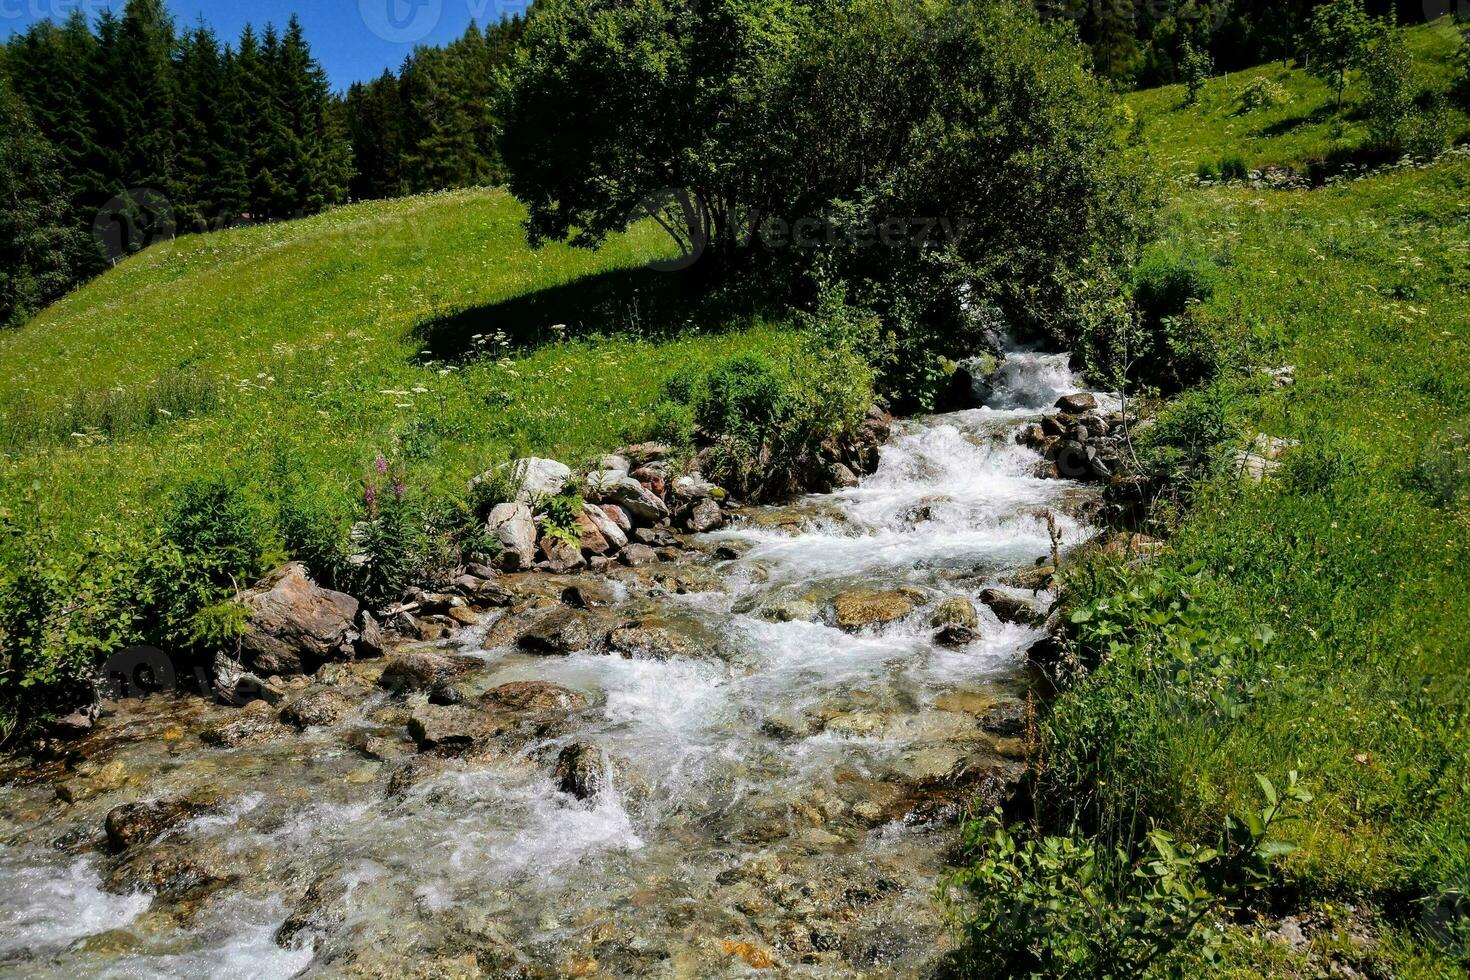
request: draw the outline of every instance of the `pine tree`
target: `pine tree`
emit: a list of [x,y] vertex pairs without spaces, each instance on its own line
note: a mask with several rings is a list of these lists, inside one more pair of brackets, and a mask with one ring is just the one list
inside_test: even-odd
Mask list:
[[19,324],[72,286],[78,278],[101,265],[94,243],[71,224],[57,154],[35,126],[25,106],[5,77],[0,76],[0,327]]
[[175,42],[173,23],[160,0],[127,0],[117,33],[115,48],[110,59],[113,118],[99,121],[103,127],[109,124],[122,131],[118,146],[122,182],[128,187],[154,189],[170,200],[178,197],[177,160],[178,87],[173,61]]
[[347,136],[350,143],[355,172],[351,185],[351,195],[357,199],[374,199],[398,196],[404,192],[401,168],[404,151],[404,109],[397,75],[386,70],[381,77],[367,83],[355,83],[349,88],[343,108]]

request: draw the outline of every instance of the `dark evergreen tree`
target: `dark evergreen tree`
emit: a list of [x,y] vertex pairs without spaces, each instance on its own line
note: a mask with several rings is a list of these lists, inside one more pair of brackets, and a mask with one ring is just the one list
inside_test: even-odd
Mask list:
[[101,265],[94,243],[71,223],[58,155],[35,126],[26,107],[4,76],[0,76],[0,326],[16,326],[66,290],[83,275]]

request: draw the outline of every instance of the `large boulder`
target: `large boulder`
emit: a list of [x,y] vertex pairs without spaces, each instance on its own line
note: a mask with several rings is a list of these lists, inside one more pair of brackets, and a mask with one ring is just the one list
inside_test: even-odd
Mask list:
[[534,515],[529,505],[522,503],[502,503],[493,508],[487,520],[486,530],[496,538],[502,549],[497,561],[501,568],[508,571],[518,571],[530,568],[535,559],[537,531]]
[[912,597],[900,591],[873,592],[869,591],[853,591],[838,596],[832,601],[836,625],[844,630],[855,631],[868,627],[885,624],[902,618],[913,612],[915,605]]
[[981,602],[988,606],[1001,622],[1011,624],[1020,624],[1030,626],[1038,625],[1044,618],[1044,613],[1025,599],[994,588],[986,588],[980,595]]
[[608,622],[605,614],[558,606],[541,615],[517,638],[517,645],[524,651],[540,654],[563,655],[587,649],[602,639],[607,630]]
[[1098,403],[1095,395],[1088,392],[1079,392],[1062,396],[1056,403],[1055,407],[1068,414],[1078,415],[1096,410]]
[[[614,519],[603,508],[593,504],[585,504],[579,523],[585,528],[590,525],[601,537],[607,546],[607,550],[595,553],[604,554],[621,550],[628,542],[627,535]],[[584,539],[583,545],[585,551],[587,543]]]
[[539,542],[538,550],[545,562],[545,569],[556,574],[564,574],[585,567],[586,561],[579,546],[568,542],[560,536],[549,534],[543,534]]
[[586,483],[586,494],[588,499],[601,504],[609,504],[619,507],[636,523],[647,525],[659,523],[669,517],[669,510],[664,501],[650,491],[641,483],[626,473],[607,470],[588,475]]
[[525,457],[501,466],[500,473],[509,472],[514,491],[514,502],[531,505],[537,501],[560,493],[572,475],[571,468],[555,460],[532,457]]
[[555,769],[555,780],[559,790],[579,800],[584,801],[596,796],[606,781],[606,775],[602,752],[597,746],[582,742],[575,742],[563,748],[558,756]]
[[247,612],[247,631],[240,644],[242,661],[248,670],[259,675],[312,674],[323,662],[382,654],[381,638],[375,621],[352,596],[318,587],[310,579],[304,565],[294,561],[274,571],[240,599]]
[[690,656],[692,648],[683,636],[665,626],[650,622],[641,622],[622,626],[612,631],[608,640],[609,648],[627,659],[667,660],[672,657]]

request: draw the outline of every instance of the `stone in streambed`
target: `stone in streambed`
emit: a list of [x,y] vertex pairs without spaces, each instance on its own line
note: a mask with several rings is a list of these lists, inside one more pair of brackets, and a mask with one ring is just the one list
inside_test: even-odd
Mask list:
[[206,729],[200,733],[201,740],[210,745],[229,748],[267,744],[284,738],[293,732],[277,720],[274,709],[267,702],[259,700],[250,703],[233,719]]
[[564,713],[580,710],[588,705],[587,697],[576,691],[547,681],[516,681],[503,684],[489,690],[482,697],[482,702],[486,707],[533,714]]
[[1035,626],[1044,619],[1044,614],[1034,606],[1025,600],[993,588],[989,588],[982,591],[980,599],[997,617],[1002,623]]
[[243,595],[239,603],[247,610],[246,631],[240,642],[241,659],[248,669],[260,675],[313,673],[322,662],[381,654],[382,646],[377,624],[352,596],[318,587],[311,581],[303,564],[294,562],[281,566]]
[[152,841],[166,831],[185,821],[208,812],[213,806],[211,802],[183,799],[163,799],[123,804],[110,810],[105,820],[105,827],[109,848],[116,853]]
[[901,591],[874,592],[870,591],[854,591],[837,596],[833,601],[833,607],[836,625],[844,630],[857,631],[868,627],[890,623],[910,614],[915,610],[915,599]]
[[1096,410],[1098,402],[1094,394],[1087,392],[1079,392],[1062,396],[1056,403],[1055,407],[1068,414],[1079,415]]
[[940,604],[931,620],[931,625],[936,629],[935,642],[948,646],[962,646],[975,641],[979,636],[979,621],[977,612],[972,602],[964,597],[956,597],[947,600]]
[[339,721],[351,711],[354,702],[348,695],[339,690],[330,688],[312,692],[297,698],[286,704],[281,711],[281,719],[301,729],[315,726],[330,725]]
[[672,657],[685,657],[691,655],[691,646],[683,636],[667,627],[651,622],[642,622],[620,627],[612,631],[608,641],[610,649],[627,659],[641,659],[666,660]]
[[558,790],[580,800],[586,801],[596,796],[604,785],[607,777],[601,750],[596,746],[581,742],[575,742],[562,749],[557,758],[554,776]]
[[483,666],[482,662],[470,658],[451,656],[430,651],[418,650],[398,655],[389,662],[379,680],[379,686],[392,691],[413,691],[429,689],[437,683],[455,678]]
[[495,537],[501,547],[501,552],[496,561],[499,567],[507,571],[519,571],[531,567],[535,560],[536,528],[533,511],[526,503],[502,503],[493,508],[487,520],[486,530]]
[[606,614],[558,606],[542,614],[517,639],[517,644],[521,649],[532,653],[562,655],[588,649],[605,635],[610,624]]
[[658,561],[658,555],[652,547],[644,544],[630,544],[622,550],[619,556],[621,563],[630,567],[638,567],[653,564]]

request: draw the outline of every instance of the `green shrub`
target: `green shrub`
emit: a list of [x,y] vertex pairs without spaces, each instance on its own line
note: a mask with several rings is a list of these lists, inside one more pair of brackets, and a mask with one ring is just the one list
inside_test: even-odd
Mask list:
[[1227,155],[1221,159],[1219,167],[1221,180],[1232,181],[1246,180],[1249,175],[1249,170],[1244,158],[1238,155]]
[[401,469],[392,470],[384,457],[379,456],[363,482],[362,516],[352,527],[349,537],[349,551],[342,577],[346,590],[374,607],[399,597],[416,575],[427,567],[426,552],[430,537],[421,507],[410,499],[406,479]]
[[1252,80],[1241,92],[1237,100],[1237,111],[1243,114],[1261,110],[1268,110],[1290,104],[1293,100],[1291,93],[1279,83],[1265,76],[1261,76]]
[[1218,180],[1220,175],[1216,163],[1211,160],[1200,162],[1196,174],[1198,180],[1202,182],[1214,182]]
[[1211,380],[1219,373],[1222,357],[1215,334],[1198,316],[1198,307],[1213,297],[1215,268],[1207,259],[1153,249],[1133,271],[1129,288],[1138,318],[1138,336],[1129,357],[1133,364],[1131,379],[1169,394]]
[[696,425],[709,432],[725,434],[752,445],[759,445],[771,438],[789,418],[790,404],[787,391],[773,367],[763,357],[748,355],[724,362],[711,371],[705,380],[695,410]]
[[1406,487],[1419,495],[1433,507],[1448,508],[1470,500],[1470,442],[1458,434],[1442,433],[1421,451],[1404,477]]
[[1194,105],[1198,103],[1201,92],[1214,69],[1213,59],[1205,48],[1197,48],[1190,40],[1186,39],[1183,44],[1180,67],[1187,89],[1187,104]]
[[697,428],[695,419],[693,406],[687,402],[669,399],[665,399],[655,404],[648,434],[655,440],[680,448],[687,448],[693,445]]
[[578,493],[563,493],[547,499],[541,503],[539,527],[543,534],[555,538],[575,547],[580,547],[581,536],[578,520],[583,511],[584,501]]

